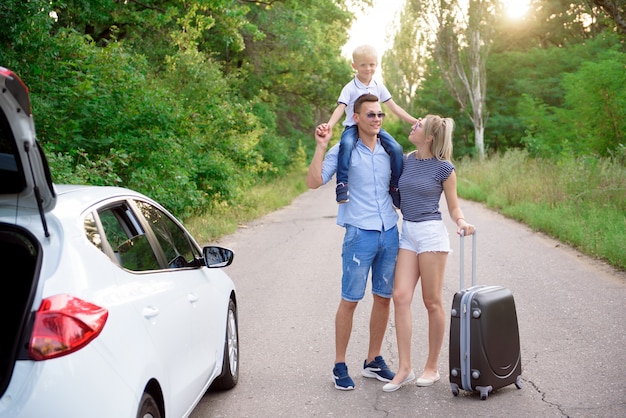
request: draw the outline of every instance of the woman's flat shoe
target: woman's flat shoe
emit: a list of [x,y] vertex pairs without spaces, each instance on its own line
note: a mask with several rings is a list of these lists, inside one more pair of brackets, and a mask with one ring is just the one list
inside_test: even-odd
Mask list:
[[415,375],[413,369],[408,376],[399,384],[396,384],[388,383],[383,386],[383,391],[387,392],[391,392],[395,391],[399,389],[403,386],[410,383],[414,380],[415,380]]
[[433,379],[420,378],[416,380],[416,385],[422,387],[426,387],[431,386],[436,382],[440,380],[440,375],[437,371],[437,376]]

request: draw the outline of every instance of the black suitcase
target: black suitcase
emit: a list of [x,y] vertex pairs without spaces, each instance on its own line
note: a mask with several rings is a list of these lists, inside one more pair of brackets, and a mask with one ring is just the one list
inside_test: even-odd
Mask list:
[[501,286],[476,285],[476,236],[474,232],[472,242],[472,286],[464,289],[463,271],[464,267],[464,239],[461,235],[460,248],[460,291],[454,295],[451,314],[449,352],[449,368],[451,389],[454,396],[459,395],[459,389],[472,392],[479,392],[482,400],[487,399],[489,393],[514,383],[518,389],[522,389],[521,368],[521,357],[518,324],[514,299],[510,290]]

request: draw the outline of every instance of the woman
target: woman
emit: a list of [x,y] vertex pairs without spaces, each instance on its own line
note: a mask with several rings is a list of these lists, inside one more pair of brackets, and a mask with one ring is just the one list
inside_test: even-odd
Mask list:
[[439,207],[441,193],[445,194],[449,214],[457,225],[457,234],[471,235],[474,231],[474,226],[466,222],[458,201],[456,189],[456,175],[454,167],[450,160],[452,155],[452,134],[454,126],[454,119],[428,115],[413,126],[409,139],[417,149],[404,157],[404,167],[399,183],[401,201],[400,206],[403,218],[400,246],[396,263],[393,297],[399,362],[399,368],[393,380],[382,387],[385,392],[392,392],[415,380],[416,376],[411,365],[412,320],[411,305],[417,282],[421,280],[423,302],[428,312],[428,328],[429,352],[423,372],[416,382],[416,386],[430,386],[439,380],[438,362],[446,327],[446,314],[443,304],[443,286],[446,262],[450,248],[449,238]]

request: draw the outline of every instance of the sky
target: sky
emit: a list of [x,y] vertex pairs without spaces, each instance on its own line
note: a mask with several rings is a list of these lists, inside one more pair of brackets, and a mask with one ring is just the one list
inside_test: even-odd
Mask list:
[[[369,44],[375,47],[379,54],[379,61],[386,49],[391,46],[392,39],[387,40],[387,28],[394,22],[394,18],[398,16],[406,0],[374,0],[374,4],[373,8],[367,10],[364,14],[359,12],[350,30],[350,36],[348,41],[342,50],[342,54],[347,58],[351,58],[352,50],[356,47],[363,44]],[[393,33],[393,30],[389,32]]]

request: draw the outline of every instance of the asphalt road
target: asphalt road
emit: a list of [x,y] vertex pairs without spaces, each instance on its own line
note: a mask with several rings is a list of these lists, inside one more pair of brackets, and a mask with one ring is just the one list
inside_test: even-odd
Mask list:
[[[360,376],[368,340],[368,321],[372,298],[369,292],[357,308],[347,363],[357,388],[352,392],[335,390],[331,378],[334,356],[334,316],[340,293],[340,254],[343,229],[337,226],[333,186],[329,184],[317,190],[307,191],[288,206],[238,230],[219,242],[235,251],[235,262],[226,270],[236,283],[239,296],[240,356],[240,381],[234,389],[224,392],[208,392],[192,413],[191,418],[227,417],[532,417],[626,417],[626,275],[587,257],[558,242],[472,202],[460,201],[467,220],[477,226],[477,275],[479,284],[501,285],[511,289],[516,301],[522,351],[523,389],[512,385],[490,394],[487,400],[463,391],[457,398],[452,395],[448,379],[448,340],[446,335],[440,360],[441,381],[428,389],[409,385],[394,393],[382,392],[383,383]],[[427,329],[426,314],[418,288],[413,307],[414,321],[413,358],[416,374],[421,373],[427,350]],[[459,288],[459,241],[446,209],[444,213],[454,250],[448,259],[444,296],[451,303],[454,292]],[[393,309],[382,353],[392,370],[397,367]],[[466,239],[466,260],[470,260],[471,240]],[[469,279],[469,262],[464,276]]]

